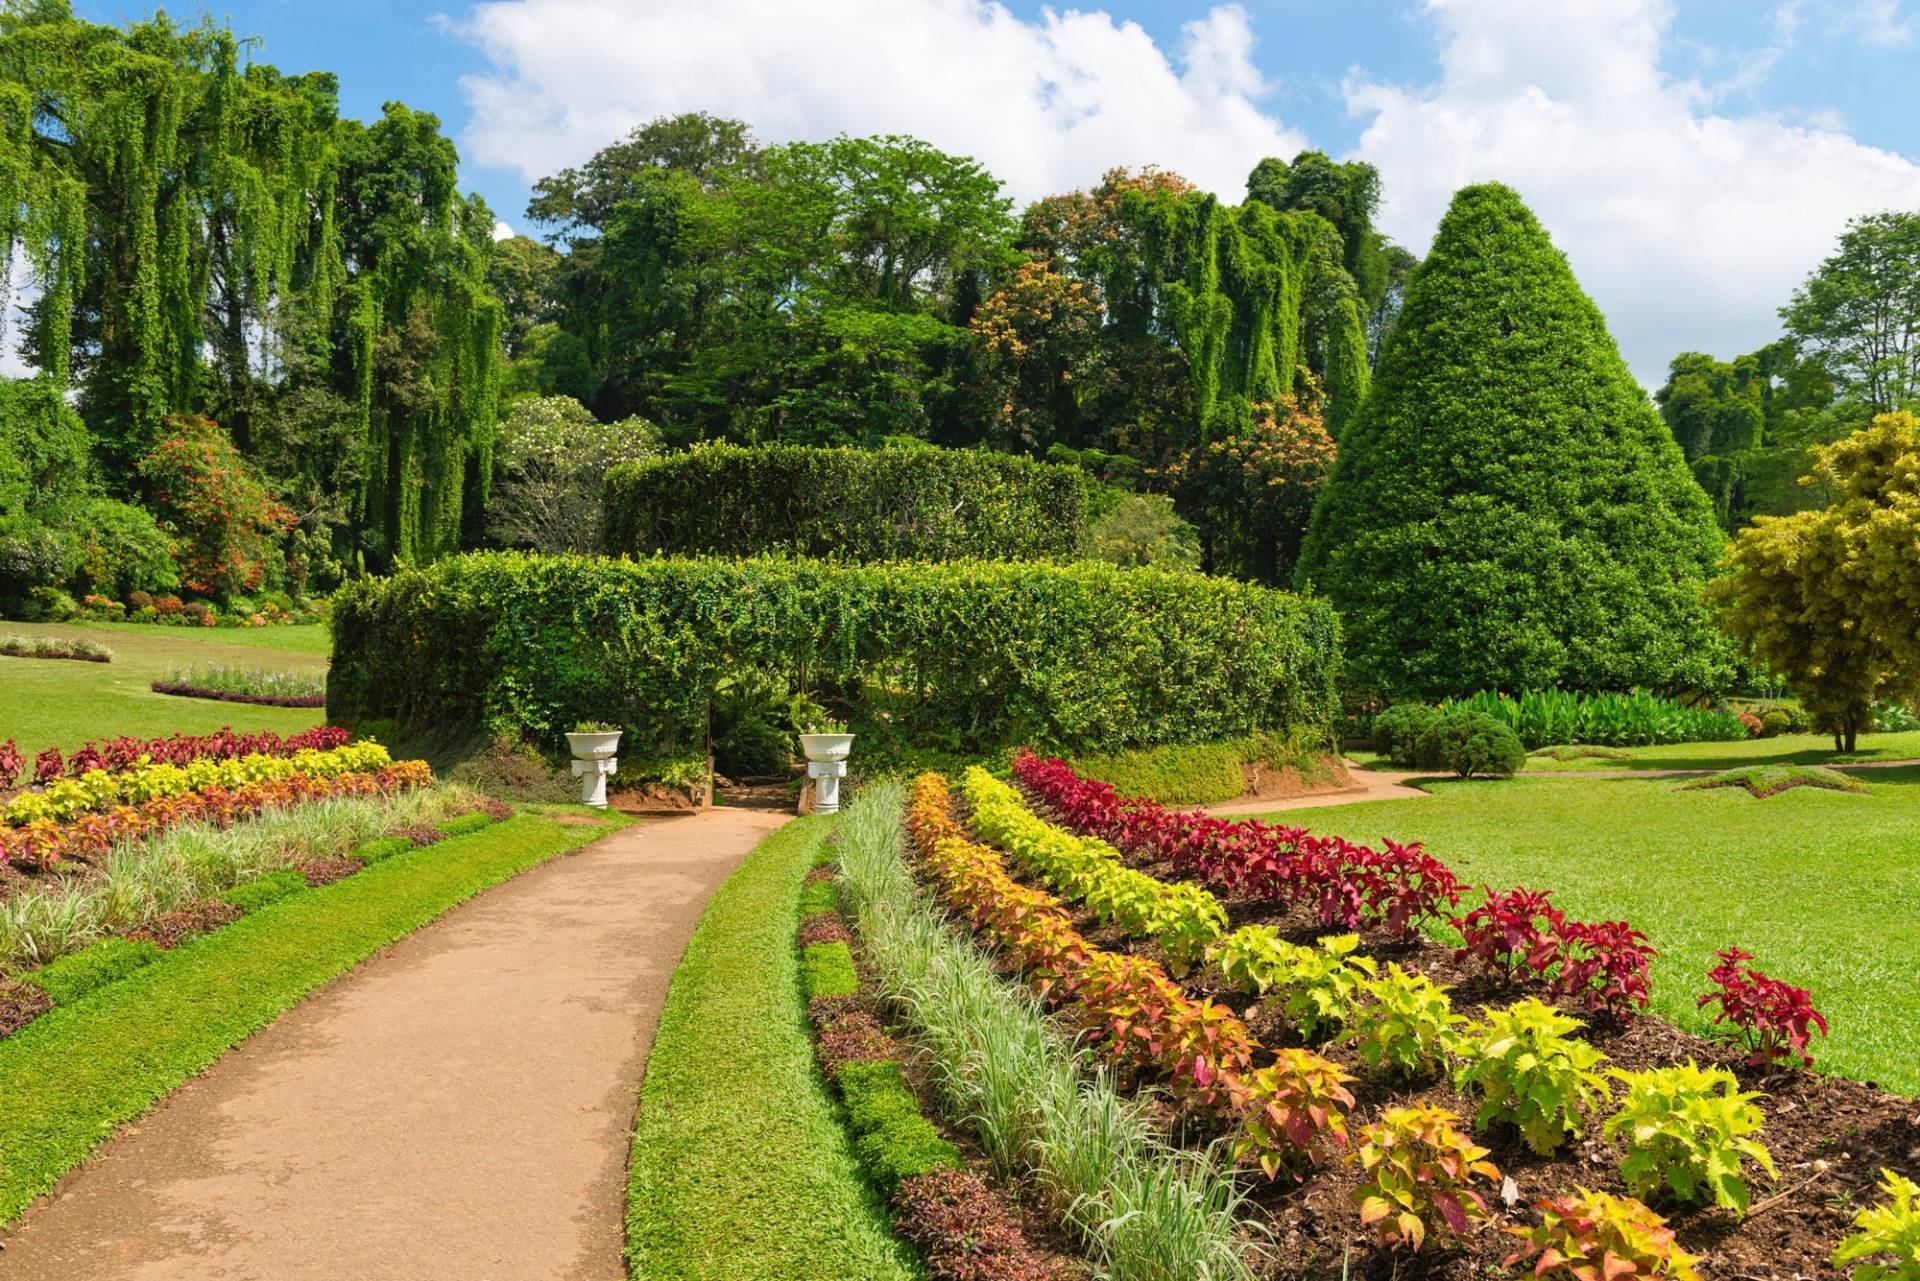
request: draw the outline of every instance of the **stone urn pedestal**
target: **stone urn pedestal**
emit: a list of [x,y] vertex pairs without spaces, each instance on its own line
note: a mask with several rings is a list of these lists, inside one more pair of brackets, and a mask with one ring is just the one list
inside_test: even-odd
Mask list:
[[617,772],[616,752],[623,731],[606,732],[569,732],[567,736],[572,756],[571,773],[582,782],[581,803],[598,808],[606,808],[606,780]]
[[847,769],[847,761],[854,735],[847,733],[800,734],[802,750],[808,762],[807,773],[813,784],[813,813],[830,814],[838,812],[840,806],[839,787]]

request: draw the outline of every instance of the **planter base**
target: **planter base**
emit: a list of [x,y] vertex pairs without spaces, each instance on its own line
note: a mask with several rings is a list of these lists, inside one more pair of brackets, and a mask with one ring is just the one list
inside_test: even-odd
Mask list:
[[813,812],[817,814],[830,814],[838,812],[840,806],[839,795],[839,784],[847,769],[845,760],[831,761],[810,761],[808,765],[808,776],[814,780],[814,801]]
[[575,760],[571,762],[572,774],[582,780],[582,803],[596,808],[607,808],[606,779],[617,772],[617,759],[610,757],[593,760]]

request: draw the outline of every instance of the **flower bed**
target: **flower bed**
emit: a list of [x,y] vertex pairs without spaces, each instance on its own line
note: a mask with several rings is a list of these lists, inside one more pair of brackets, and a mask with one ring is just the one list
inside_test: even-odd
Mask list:
[[0,637],[0,655],[26,658],[59,659],[104,663],[112,661],[113,653],[109,648],[89,641],[63,638],[5,635]]
[[166,677],[150,685],[155,692],[251,704],[301,708],[322,707],[325,703],[325,678],[299,673],[206,662],[198,667],[170,668]]
[[[1462,948],[1393,930],[1381,914],[1360,922],[1366,936],[1313,945],[1325,932],[1314,900],[1267,898],[1230,888],[1218,895],[1232,928],[1177,990],[1184,1001],[1218,1000],[1243,1010],[1253,1069],[1229,1088],[1226,1115],[1184,1114],[1188,1143],[1229,1138],[1272,1179],[1259,1194],[1254,1232],[1271,1229],[1279,1274],[1320,1278],[1420,1274],[1462,1278],[1501,1272],[1510,1256],[1594,1245],[1601,1220],[1665,1253],[1664,1264],[1641,1259],[1639,1275],[1683,1275],[1681,1254],[1699,1254],[1701,1275],[1784,1278],[1833,1273],[1831,1258],[1859,1206],[1875,1204],[1880,1167],[1910,1171],[1920,1159],[1920,1119],[1912,1105],[1861,1084],[1781,1069],[1802,1056],[1816,1016],[1807,993],[1724,961],[1714,999],[1746,1044],[1705,1040],[1647,1018],[1600,1017],[1588,1025],[1533,998],[1542,994],[1577,1010],[1583,993],[1601,993],[1603,1006],[1637,1006],[1626,981],[1637,969],[1601,964],[1608,949],[1629,958],[1645,946],[1626,925],[1582,951],[1595,926],[1570,927],[1544,894],[1514,890],[1465,915]],[[1072,936],[1089,955],[1107,946],[1146,960],[1164,957],[1154,942],[1011,880],[999,893],[1039,926],[1006,925],[986,870],[948,879],[922,832],[960,849],[933,785],[922,779],[910,817],[928,877],[1049,1000],[1074,981],[1037,941]],[[1136,806],[1029,763],[1022,772],[1052,786],[1071,811],[1122,830]],[[1169,852],[1144,842],[1128,856],[1136,871],[1182,874]],[[1213,832],[1215,852],[1242,842],[1265,854],[1260,829]],[[1412,1166],[1381,1173],[1387,1151],[1417,1154]],[[1485,1160],[1501,1171],[1497,1180],[1472,1173]],[[1671,1225],[1659,1225],[1634,1198],[1652,1205]]]
[[154,681],[150,686],[153,692],[171,695],[246,704],[292,708],[319,708],[325,706],[325,693],[297,695],[254,694],[241,691],[212,688],[181,681]]
[[[289,756],[305,750],[327,751],[346,745],[352,736],[348,730],[322,725],[284,737],[273,732],[239,733],[225,727],[208,735],[173,735],[163,739],[142,740],[122,735],[97,746],[91,739],[68,758],[52,747],[35,756],[33,781],[41,786],[67,775],[78,777],[92,770],[124,771],[144,762],[184,765],[196,760],[223,760],[252,755]],[[21,775],[25,762],[12,738],[0,745],[0,790],[11,786]]]

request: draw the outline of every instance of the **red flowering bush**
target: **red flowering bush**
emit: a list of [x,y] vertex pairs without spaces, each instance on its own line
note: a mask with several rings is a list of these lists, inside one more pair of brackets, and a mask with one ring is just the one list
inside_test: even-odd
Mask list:
[[185,587],[218,600],[255,589],[279,555],[278,542],[295,524],[293,514],[274,498],[261,478],[241,456],[226,431],[212,420],[201,416],[177,416],[167,420],[165,435],[139,463],[139,473],[149,485],[162,528],[174,537],[174,553]]
[[1738,1029],[1751,1051],[1749,1062],[1758,1065],[1772,1064],[1796,1056],[1808,1067],[1814,1062],[1807,1050],[1813,1026],[1825,1035],[1829,1032],[1826,1018],[1812,1005],[1809,991],[1772,978],[1745,963],[1755,958],[1734,945],[1717,952],[1719,963],[1708,971],[1708,977],[1719,989],[1699,997],[1698,1006],[1719,1005],[1715,1024],[1727,1023]]

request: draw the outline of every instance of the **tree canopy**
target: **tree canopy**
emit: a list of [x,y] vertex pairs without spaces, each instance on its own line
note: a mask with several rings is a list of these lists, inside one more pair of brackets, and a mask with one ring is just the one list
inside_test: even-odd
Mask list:
[[1759,664],[1783,677],[1824,731],[1835,733],[1837,749],[1852,751],[1858,731],[1870,728],[1873,699],[1909,699],[1920,693],[1920,419],[1903,412],[1878,416],[1869,428],[1812,451],[1814,467],[1808,478],[1836,496],[1828,506],[1783,517],[1762,516],[1736,538],[1727,556],[1728,574],[1713,585],[1712,599],[1726,625]]
[[1707,499],[1688,473],[1684,458],[1623,362],[1599,314],[1540,225],[1512,190],[1490,183],[1458,192],[1407,294],[1400,321],[1386,345],[1371,393],[1340,440],[1340,454],[1314,513],[1296,581],[1326,593],[1341,611],[1354,681],[1399,695],[1443,696],[1480,689],[1718,687],[1729,677],[1726,653],[1698,599],[1722,543]]

